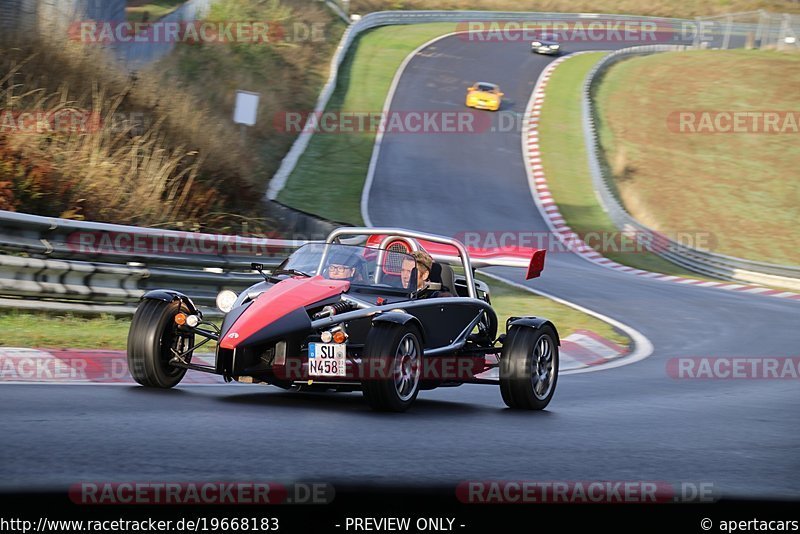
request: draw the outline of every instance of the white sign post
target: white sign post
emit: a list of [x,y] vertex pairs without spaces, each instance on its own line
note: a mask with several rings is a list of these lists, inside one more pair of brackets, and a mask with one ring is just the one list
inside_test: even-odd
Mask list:
[[258,108],[260,97],[260,93],[249,92],[245,91],[237,91],[233,120],[235,123],[250,126],[256,125]]
[[260,93],[237,90],[233,119],[234,123],[239,124],[241,142],[244,144],[246,139],[245,132],[245,126],[252,126],[256,124],[258,108],[260,97]]

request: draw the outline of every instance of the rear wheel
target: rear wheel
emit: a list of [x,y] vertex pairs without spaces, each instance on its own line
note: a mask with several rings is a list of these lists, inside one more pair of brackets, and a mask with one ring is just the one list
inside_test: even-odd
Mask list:
[[555,391],[558,376],[559,356],[555,333],[551,327],[545,326],[536,329],[525,327],[512,327],[505,340],[500,361],[500,386],[502,398],[508,407],[515,409],[542,410],[548,405]]
[[376,324],[371,329],[366,342],[363,355],[362,392],[369,405],[375,410],[384,411],[402,412],[408,409],[416,398],[419,392],[423,357],[421,337],[418,329],[412,325],[386,324]]
[[[171,388],[178,384],[185,375],[186,370],[170,365],[169,361],[177,354],[181,354],[191,350],[194,346],[194,334],[180,331],[173,318],[180,312],[189,313],[189,309],[179,301],[167,302],[147,298],[138,307],[130,327],[127,345],[127,360],[130,373],[136,382],[144,386],[162,388]],[[191,351],[183,358],[188,362],[191,358]]]

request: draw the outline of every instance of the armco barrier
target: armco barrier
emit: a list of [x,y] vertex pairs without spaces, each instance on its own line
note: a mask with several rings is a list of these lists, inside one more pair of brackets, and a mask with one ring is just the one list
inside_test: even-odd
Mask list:
[[597,115],[592,99],[603,75],[611,65],[630,57],[663,52],[687,51],[690,47],[675,45],[654,45],[626,48],[607,55],[588,73],[584,86],[582,108],[583,127],[593,185],[604,209],[618,229],[641,237],[654,245],[651,250],[658,255],[691,271],[727,280],[777,286],[800,291],[800,267],[767,263],[738,258],[689,247],[668,238],[637,221],[624,208],[608,175],[608,166],[605,162],[595,126]]
[[[258,281],[261,276],[251,270],[251,262],[263,263],[266,268],[274,268],[292,251],[305,242],[301,240],[267,239],[159,230],[139,227],[77,221],[0,211],[0,296],[0,307],[63,310],[66,303],[78,311],[133,312],[133,306],[145,291],[161,288],[176,289],[189,295],[199,305],[212,306],[218,292],[224,289],[241,290]],[[80,241],[85,234],[93,239],[90,247]]]

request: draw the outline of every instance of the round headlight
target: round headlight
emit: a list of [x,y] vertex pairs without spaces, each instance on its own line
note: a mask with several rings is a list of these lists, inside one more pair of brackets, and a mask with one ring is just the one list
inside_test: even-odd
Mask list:
[[217,307],[223,312],[227,313],[231,311],[237,299],[237,295],[234,291],[228,290],[223,290],[217,295],[216,302]]

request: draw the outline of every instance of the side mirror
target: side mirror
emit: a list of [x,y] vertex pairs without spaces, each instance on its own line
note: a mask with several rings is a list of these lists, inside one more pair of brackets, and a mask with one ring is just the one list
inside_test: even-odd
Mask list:
[[504,96],[504,93],[502,92],[498,92],[498,96],[500,97]]

